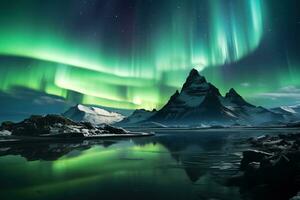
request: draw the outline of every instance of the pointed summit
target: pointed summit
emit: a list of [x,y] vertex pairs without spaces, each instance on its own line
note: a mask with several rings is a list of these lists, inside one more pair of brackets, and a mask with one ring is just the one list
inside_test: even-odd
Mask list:
[[231,88],[228,93],[227,92],[225,98],[234,97],[241,97],[236,91],[234,88]]
[[235,104],[239,106],[247,106],[254,107],[254,106],[244,100],[242,96],[237,93],[235,89],[231,88],[227,94],[226,92],[225,99],[226,99],[231,103]]
[[201,76],[197,70],[196,69],[192,69],[189,74],[189,75],[186,80],[186,81],[183,86],[182,89],[182,90],[186,90],[184,89],[191,87],[193,85],[200,85],[208,82],[206,81],[205,77]]
[[199,72],[195,69],[193,68],[190,72],[188,77],[196,76],[200,76]]
[[196,69],[192,69],[183,86],[181,92],[187,95],[197,97],[205,96],[209,91],[213,91],[216,95],[221,96],[221,95],[218,89],[212,84],[208,82],[207,82],[205,77],[200,75],[198,71]]

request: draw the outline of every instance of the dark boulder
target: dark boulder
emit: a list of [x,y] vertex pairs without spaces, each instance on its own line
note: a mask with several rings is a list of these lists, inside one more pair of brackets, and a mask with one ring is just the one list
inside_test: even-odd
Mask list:
[[114,127],[109,125],[105,125],[103,128],[104,130],[110,133],[115,134],[124,134],[128,133],[125,129],[121,128]]
[[274,199],[283,200],[287,200],[293,197],[300,189],[300,151],[299,146],[300,134],[289,134],[285,135],[281,134],[282,135],[254,138],[247,140],[252,146],[253,148],[257,148],[257,150],[250,150],[243,152],[243,158],[241,162],[241,171],[243,174],[231,177],[228,181],[229,184],[239,186],[243,195],[250,195],[252,199],[269,199],[270,195]]
[[273,155],[271,154],[266,152],[255,150],[248,150],[243,152],[243,158],[241,162],[241,170],[245,170],[249,164],[249,163],[256,162],[260,162],[264,159],[268,158],[269,157]]
[[89,122],[81,122],[82,125],[88,129],[94,129],[95,127]]

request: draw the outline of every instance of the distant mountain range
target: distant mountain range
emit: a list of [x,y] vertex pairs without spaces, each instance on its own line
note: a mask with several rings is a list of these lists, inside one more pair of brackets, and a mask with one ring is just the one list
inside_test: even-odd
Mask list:
[[72,107],[64,113],[62,114],[63,116],[78,122],[84,121],[89,122],[95,125],[108,124],[113,124],[121,121],[126,117],[116,112],[110,112],[106,110],[100,108],[94,107],[90,107],[79,104],[75,105],[77,106]]
[[167,125],[183,126],[188,125],[198,126],[203,125],[268,125],[277,124],[294,120],[300,116],[296,114],[300,110],[300,106],[296,107],[268,109],[260,106],[256,106],[249,103],[232,88],[228,92],[225,96],[221,95],[218,88],[207,81],[205,77],[201,76],[197,70],[193,69],[187,78],[180,92],[176,91],[163,108],[157,111],[136,110],[132,115],[126,118],[118,124],[125,125],[134,125],[149,123],[157,123]]
[[234,125],[238,126],[277,125],[286,124],[300,121],[300,105],[296,106],[288,106],[269,109],[260,106],[256,106],[249,103],[232,88],[227,92],[225,96],[221,95],[218,88],[206,80],[205,76],[201,76],[197,70],[193,69],[189,74],[181,90],[174,93],[166,104],[159,110],[148,111],[144,109],[135,110],[131,115],[127,117],[116,112],[110,112],[101,108],[84,106],[79,104],[71,108],[62,115],[76,121],[88,121],[95,125],[106,124],[114,124],[118,126],[138,126],[149,127],[184,126],[230,126]]
[[120,122],[120,123],[125,124],[134,124],[142,122],[148,119],[157,113],[157,110],[153,109],[155,110],[150,111],[143,109],[138,109],[136,110],[128,117],[124,118],[125,119]]
[[300,105],[296,105],[292,106],[284,106],[270,109],[273,111],[277,113],[279,113],[283,115],[286,119],[290,121],[299,120],[300,118]]

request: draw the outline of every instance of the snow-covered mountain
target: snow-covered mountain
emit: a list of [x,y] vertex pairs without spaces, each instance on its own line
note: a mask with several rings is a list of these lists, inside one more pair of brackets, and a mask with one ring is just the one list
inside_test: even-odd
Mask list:
[[271,110],[276,113],[282,114],[286,119],[286,120],[291,121],[295,121],[300,120],[300,105],[295,105],[291,106],[284,106],[273,108]]
[[221,95],[219,91],[215,86],[210,83],[206,81],[205,77],[199,75],[197,70],[193,69],[190,73],[187,79],[182,88],[181,92],[177,91],[171,97],[167,104],[153,116],[149,118],[149,120],[166,124],[179,124],[177,125],[192,124],[202,122],[218,122],[222,121],[227,123],[235,120],[236,116],[229,109],[222,105],[220,99]]
[[68,118],[78,122],[82,121],[89,122],[95,125],[106,124],[113,124],[119,122],[125,118],[125,116],[115,112],[110,112],[106,110],[100,108],[94,107],[90,107],[79,104],[73,107],[72,107],[64,113],[62,115]]
[[164,124],[191,125],[203,124],[226,125],[236,124],[249,125],[256,125],[270,123],[276,123],[284,120],[283,115],[262,107],[255,106],[247,102],[233,89],[232,89],[223,97],[216,86],[206,81],[205,77],[200,75],[197,70],[193,69],[190,73],[180,92],[176,91],[164,107],[146,120]]
[[284,121],[284,119],[283,115],[272,111],[260,106],[255,106],[251,104],[244,100],[242,96],[240,96],[232,87],[224,97],[220,97],[223,105],[232,111],[238,118],[237,123],[242,124],[254,125],[267,124],[269,123],[272,124]]
[[135,124],[144,121],[148,119],[152,116],[157,112],[155,109],[151,111],[150,111],[143,109],[137,109],[129,116],[125,118],[117,124],[120,125],[126,125]]

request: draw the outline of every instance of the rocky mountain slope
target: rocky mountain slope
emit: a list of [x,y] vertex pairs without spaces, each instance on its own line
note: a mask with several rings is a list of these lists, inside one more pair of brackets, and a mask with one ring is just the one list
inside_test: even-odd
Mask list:
[[146,120],[153,116],[157,111],[155,109],[151,111],[150,111],[143,109],[137,109],[129,116],[125,118],[116,125],[127,125],[134,124],[145,121]]
[[193,69],[190,73],[180,92],[176,91],[174,95],[170,99],[166,105],[153,116],[147,120],[170,124],[199,124],[199,123],[223,125],[227,124],[256,125],[270,122],[271,123],[284,120],[283,116],[279,113],[276,113],[262,107],[258,107],[251,104],[244,100],[233,88],[223,97],[220,93],[217,87],[207,81],[204,77],[199,74],[197,70]]
[[52,115],[40,116],[34,115],[26,119],[21,122],[17,123],[9,122],[3,122],[0,128],[0,132],[10,132],[9,136],[10,135],[19,136],[43,136],[56,137],[60,136],[65,137],[80,137],[93,136],[107,134],[124,134],[129,133],[123,129],[119,128],[115,128],[107,125],[101,126],[94,126],[88,122],[75,122],[69,119],[59,115]]
[[218,88],[211,83],[207,82],[206,78],[200,75],[197,70],[193,69],[187,78],[180,92],[176,91],[170,98],[166,105],[152,116],[144,121],[148,121],[171,125],[197,125],[201,124],[216,125],[231,125],[235,124],[246,125],[252,125],[273,124],[284,120],[284,116],[280,113],[275,112],[262,107],[252,105],[243,99],[234,89],[230,89],[228,93],[224,96],[221,95]]

